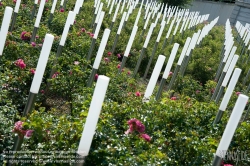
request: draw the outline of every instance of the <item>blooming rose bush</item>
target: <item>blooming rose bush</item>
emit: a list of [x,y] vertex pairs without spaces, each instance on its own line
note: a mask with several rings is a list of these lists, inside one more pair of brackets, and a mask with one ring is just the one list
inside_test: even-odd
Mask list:
[[[86,158],[86,165],[124,165],[133,163],[140,165],[210,165],[228,119],[237,98],[236,92],[243,92],[249,83],[249,79],[244,87],[241,83],[249,68],[247,64],[238,63],[237,67],[244,69],[228,107],[228,113],[223,116],[221,124],[213,127],[211,124],[218,110],[218,106],[209,100],[217,83],[213,81],[220,59],[219,55],[224,36],[224,26],[215,26],[204,40],[201,46],[195,48],[190,61],[183,77],[178,77],[171,91],[164,90],[162,97],[158,102],[154,100],[155,95],[158,85],[148,103],[143,103],[142,98],[148,82],[137,78],[143,75],[149,59],[152,54],[155,40],[161,26],[156,26],[144,55],[137,77],[133,79],[133,72],[144,43],[146,35],[144,35],[139,43],[142,28],[144,24],[140,19],[138,23],[138,34],[133,44],[124,68],[119,72],[127,43],[139,8],[135,8],[120,36],[115,51],[111,54],[112,47],[118,26],[115,24],[111,33],[99,68],[95,77],[95,81],[91,87],[86,87],[95,57],[103,34],[103,30],[110,27],[110,21],[105,17],[90,61],[86,60],[94,32],[91,26],[93,7],[94,1],[85,1],[81,13],[76,16],[75,20],[69,31],[61,56],[56,58],[57,50],[69,10],[74,9],[75,1],[69,0],[63,12],[57,7],[51,24],[47,26],[52,0],[46,3],[37,35],[34,42],[30,42],[34,24],[30,17],[30,10],[35,2],[23,0],[21,5],[14,30],[8,33],[4,51],[1,57],[0,94],[0,152],[13,149],[14,137],[16,133],[27,137],[22,147],[22,151],[38,150],[45,151],[75,151],[78,147],[85,121],[87,116],[93,93],[99,75],[105,75],[111,78],[91,146],[89,154]],[[37,62],[44,42],[44,37],[47,32],[55,36],[52,49],[39,92],[33,109],[27,117],[22,117],[22,113],[28,98],[31,83],[36,71]],[[230,150],[248,150],[250,130],[248,121],[242,123],[238,128],[230,145]],[[192,36],[195,31],[202,28],[205,24],[199,24],[196,29],[187,31],[182,35],[176,35],[174,41],[180,44],[175,63],[179,57],[186,38]],[[163,43],[161,39],[150,68],[148,78],[152,72],[159,54],[163,54],[168,58],[174,43],[168,45],[164,50],[160,49]],[[15,3],[11,1],[3,1],[0,5],[0,23],[2,21],[5,6],[15,7]],[[249,164],[249,161],[239,161],[238,165]],[[169,77],[166,82],[168,85],[173,73],[169,73]],[[231,164],[235,166],[235,161],[224,161]],[[121,18],[119,14],[116,22],[120,22]],[[174,71],[176,62],[170,70]],[[164,33],[166,34],[169,26],[168,24]],[[163,68],[159,80],[160,80],[165,68]],[[104,11],[107,9],[104,1]],[[52,68],[56,72],[51,74]],[[166,66],[167,59],[163,65]]]
[[13,130],[12,131],[12,132],[17,133],[19,137],[30,138],[31,137],[33,132],[35,131],[33,130],[24,130],[23,127],[23,123],[25,122],[19,121],[17,122],[16,122]]
[[128,121],[129,127],[129,129],[124,133],[126,134],[130,134],[131,132],[131,134],[135,132],[137,132],[141,135],[138,135],[145,140],[145,141],[150,142],[151,138],[150,136],[144,133],[145,131],[145,127],[139,120],[135,119],[132,119]]

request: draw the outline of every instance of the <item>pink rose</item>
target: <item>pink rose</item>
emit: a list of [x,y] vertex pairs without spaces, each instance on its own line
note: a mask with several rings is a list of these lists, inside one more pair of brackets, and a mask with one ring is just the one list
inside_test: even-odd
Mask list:
[[35,42],[31,42],[31,44],[34,48],[36,45],[36,43]]
[[15,65],[22,69],[23,69],[27,66],[26,65],[22,59],[18,59],[15,63]]
[[140,95],[142,94],[138,91],[134,94],[138,97],[142,96]]
[[81,31],[84,32],[86,31],[85,28],[82,28]]
[[177,98],[175,97],[171,97],[171,100],[177,100]]
[[30,69],[30,73],[33,74],[35,74],[35,70],[34,69]]
[[27,138],[30,138],[32,135],[34,131],[35,130],[27,130],[25,134],[26,139]]
[[97,74],[95,74],[95,80],[97,80],[99,75]]
[[151,141],[151,137],[149,135],[145,134],[141,134],[141,136],[145,141],[150,142]]

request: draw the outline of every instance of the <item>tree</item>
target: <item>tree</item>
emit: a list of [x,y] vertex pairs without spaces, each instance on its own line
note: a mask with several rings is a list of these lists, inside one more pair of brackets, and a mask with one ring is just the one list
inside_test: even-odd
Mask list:
[[191,4],[192,0],[162,0],[160,1],[164,3],[168,5],[166,6],[177,6],[181,8],[185,8]]

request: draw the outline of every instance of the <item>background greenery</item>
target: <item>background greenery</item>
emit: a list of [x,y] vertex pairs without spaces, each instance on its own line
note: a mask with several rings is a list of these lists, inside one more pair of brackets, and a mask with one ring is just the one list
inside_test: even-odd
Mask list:
[[[154,100],[158,84],[149,103],[142,103],[143,96],[154,65],[151,66],[149,74],[146,80],[141,79],[152,51],[160,26],[156,26],[143,59],[138,75],[134,79],[132,75],[146,36],[139,42],[144,23],[142,19],[138,23],[139,28],[127,62],[123,72],[119,75],[117,67],[120,61],[116,54],[123,55],[138,11],[139,4],[131,15],[120,36],[118,44],[114,54],[108,55],[112,47],[122,14],[119,12],[117,20],[112,30],[97,75],[105,75],[111,78],[89,154],[86,158],[86,165],[205,165],[210,165],[237,97],[236,93],[234,93],[220,125],[212,126],[213,121],[218,110],[218,105],[209,100],[216,85],[214,79],[219,63],[221,49],[225,32],[224,26],[215,26],[204,39],[201,46],[195,48],[184,77],[178,76],[174,88],[170,91],[165,90],[159,102]],[[111,19],[105,17],[94,49],[92,58],[89,63],[86,58],[92,39],[89,35],[92,31],[93,1],[85,1],[82,9],[70,31],[62,54],[59,58],[57,65],[53,64],[68,12],[74,8],[75,1],[68,0],[65,12],[60,12],[58,2],[53,21],[48,25],[49,12],[52,4],[50,0],[46,3],[36,40],[36,46],[32,46],[29,41],[22,40],[20,36],[23,31],[32,34],[35,18],[30,20],[30,12],[34,3],[30,1],[22,1],[14,30],[8,34],[3,55],[1,59],[0,91],[0,142],[1,164],[5,166],[4,151],[11,150],[13,146],[15,133],[11,132],[16,122],[20,120],[24,122],[24,129],[34,129],[33,135],[29,139],[25,139],[21,149],[23,151],[39,150],[46,151],[64,151],[77,150],[95,86],[87,88],[86,85],[104,29],[110,27]],[[33,75],[30,70],[35,69],[40,52],[44,37],[46,33],[54,34],[55,38],[40,90],[33,110],[26,118],[21,116],[26,103]],[[249,152],[250,142],[250,131],[249,118],[247,117],[239,126],[229,147],[230,151],[240,150]],[[173,72],[187,37],[192,37],[193,33],[209,22],[204,22],[187,31],[182,35],[177,33],[172,44],[167,43],[167,47],[163,50],[158,49],[155,55],[163,54],[168,59],[174,43],[179,43],[180,47],[171,70]],[[129,128],[127,121],[134,118],[140,120],[145,126],[145,131],[151,138],[150,143],[140,137],[139,133],[125,135],[125,131]],[[247,61],[242,61],[235,66],[243,70],[235,91],[243,93],[249,83],[241,84],[249,68]],[[5,6],[15,6],[12,0],[5,0],[0,7],[0,21],[2,21]],[[235,164],[243,166],[250,164],[249,156],[247,161],[225,161],[225,163]],[[26,66],[23,70],[14,64],[17,59],[23,59]],[[55,79],[48,78],[53,68],[59,73]],[[236,54],[240,54],[241,47],[236,40],[235,42],[238,47]],[[103,10],[108,13],[106,1],[105,0]],[[162,36],[158,48],[162,47],[164,39]],[[163,36],[168,32],[169,23],[163,32]],[[248,58],[247,51],[242,57]],[[157,57],[156,55],[152,62],[155,64]],[[170,100],[173,95],[177,100]],[[161,70],[160,81],[164,69]],[[141,15],[144,16],[144,8]],[[171,77],[166,80],[169,83]],[[150,19],[150,23],[155,21]],[[80,63],[76,65],[76,61]]]

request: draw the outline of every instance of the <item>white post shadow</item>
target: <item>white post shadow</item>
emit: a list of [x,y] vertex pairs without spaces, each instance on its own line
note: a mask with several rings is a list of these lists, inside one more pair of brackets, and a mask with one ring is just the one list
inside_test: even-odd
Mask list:
[[10,24],[13,11],[13,8],[9,7],[6,7],[4,13],[4,15],[1,26],[0,35],[1,36],[0,39],[0,56],[2,56],[6,40],[8,32],[8,29]]
[[162,92],[163,89],[167,79],[169,75],[169,73],[171,69],[175,58],[179,47],[179,44],[177,43],[175,43],[171,52],[170,56],[168,60],[168,62],[166,66],[165,70],[163,74],[163,76],[161,80],[159,88],[155,98],[157,100],[159,100],[161,96]]
[[87,57],[88,62],[90,59],[91,59],[93,50],[95,45],[96,41],[97,40],[101,25],[102,25],[103,19],[105,14],[106,13],[102,11],[99,18],[97,26],[95,30],[95,31],[91,44]]
[[151,25],[145,41],[142,49],[138,60],[137,63],[137,64],[134,71],[133,76],[134,77],[135,77],[138,71],[142,60],[144,56],[145,50],[146,50],[150,39],[152,34],[155,27],[155,25],[153,22]]
[[88,81],[87,86],[87,87],[91,87],[92,85],[96,74],[102,59],[105,48],[109,37],[111,31],[109,29],[105,29],[104,32],[100,45],[98,50],[97,55],[94,62],[91,74]]
[[180,56],[178,60],[177,65],[175,69],[170,82],[167,88],[167,90],[171,90],[176,78],[178,73],[180,69],[185,55],[189,45],[191,41],[191,39],[189,36],[186,40],[186,41],[183,48]]
[[45,0],[41,0],[38,12],[35,23],[31,38],[30,42],[34,42],[36,36],[39,26],[43,11],[44,10]]
[[122,61],[122,63],[120,67],[119,72],[120,73],[125,66],[125,64],[127,60],[128,56],[132,46],[136,33],[138,29],[138,26],[134,26],[129,40],[127,45],[126,48]]
[[112,47],[111,53],[113,54],[115,50],[119,37],[124,23],[127,12],[124,12],[119,26],[118,29],[115,39],[114,43]]
[[158,55],[160,56],[158,58],[152,74],[146,89],[145,93],[144,98],[143,100],[147,100],[147,102],[150,98],[150,97],[152,94],[158,79],[166,57],[162,55]]
[[12,19],[10,28],[10,32],[12,32],[14,28],[17,16],[18,16],[18,13],[21,2],[21,0],[17,0],[16,3],[14,10],[14,13]]
[[243,112],[245,108],[247,102],[249,98],[248,96],[240,94],[237,100],[231,115],[225,129],[219,144],[213,159],[212,166],[216,166],[221,165],[222,160],[225,156],[226,154],[232,139],[236,129],[238,125]]
[[57,0],[54,0],[52,6],[50,14],[48,21],[48,25],[50,25],[52,20],[53,20],[55,8],[56,8]]
[[[106,93],[110,79],[110,78],[103,75],[100,75],[98,78],[89,109],[88,114],[84,127],[80,141],[77,152],[78,155],[81,155],[78,157],[84,159],[89,153],[90,148],[91,146],[92,140],[94,136],[96,127],[101,110]],[[82,165],[83,165],[83,163],[79,163],[79,166]]]

